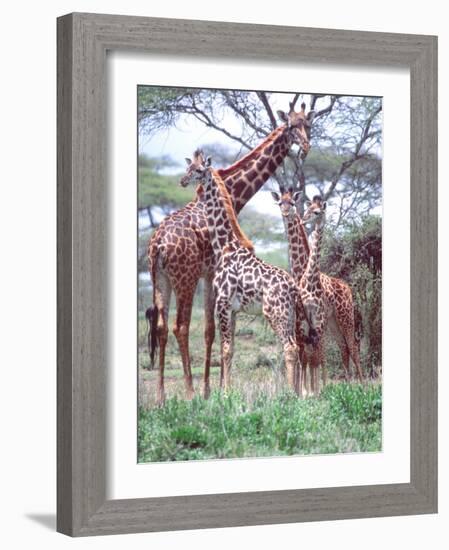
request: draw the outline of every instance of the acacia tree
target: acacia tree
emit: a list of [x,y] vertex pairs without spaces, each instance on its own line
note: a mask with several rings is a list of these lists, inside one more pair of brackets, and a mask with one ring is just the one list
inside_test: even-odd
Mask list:
[[336,228],[346,219],[363,216],[380,203],[381,191],[381,163],[380,159],[382,102],[380,98],[355,97],[317,94],[312,95],[238,91],[177,88],[139,87],[139,129],[142,134],[150,134],[173,126],[192,117],[207,128],[211,128],[225,135],[230,144],[239,147],[233,159],[229,154],[222,155],[222,160],[234,161],[253,148],[281,123],[276,114],[277,109],[295,108],[299,100],[308,102],[315,115],[310,134],[312,149],[304,163],[296,152],[291,151],[280,168],[275,172],[274,179],[280,188],[292,187],[303,192],[298,205],[302,213],[305,200],[318,190],[326,200],[331,199],[338,205],[339,214],[333,222]]

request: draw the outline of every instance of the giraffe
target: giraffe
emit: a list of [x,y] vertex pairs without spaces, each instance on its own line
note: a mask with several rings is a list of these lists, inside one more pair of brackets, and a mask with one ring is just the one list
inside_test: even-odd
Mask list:
[[256,301],[261,303],[264,316],[278,337],[283,347],[288,385],[294,390],[298,374],[299,360],[294,328],[296,304],[300,290],[290,274],[280,268],[268,264],[256,256],[252,244],[240,229],[230,195],[220,174],[211,167],[210,156],[205,162],[203,155],[197,151],[193,160],[187,159],[188,166],[186,174],[179,183],[184,186],[201,181],[204,187],[204,208],[214,256],[215,270],[213,285],[216,300],[215,305],[221,337],[221,368],[220,384],[225,391],[229,390],[234,341],[236,314]]
[[[212,290],[213,270],[213,253],[207,228],[201,184],[199,184],[196,198],[181,209],[165,218],[150,239],[148,247],[149,269],[153,285],[153,304],[146,312],[149,328],[148,340],[151,366],[154,366],[156,348],[159,348],[159,370],[157,394],[157,401],[162,405],[165,396],[164,383],[165,350],[168,338],[168,318],[172,291],[176,299],[176,317],[173,330],[179,346],[184,373],[187,398],[192,398],[193,392],[189,347],[189,329],[194,295],[199,279],[204,277],[205,340],[204,397],[208,397],[210,390],[209,378],[212,346],[215,334],[214,313],[214,299]],[[271,132],[257,147],[231,166],[217,171],[225,183],[237,214],[281,164],[293,144],[299,145],[303,159],[310,149],[308,136],[314,115],[313,110],[306,114],[304,102],[299,112],[295,112],[291,103],[289,113],[278,111],[278,115],[283,124]]]
[[[352,292],[348,284],[341,279],[329,276],[321,272],[320,279],[324,292],[326,310],[327,326],[332,334],[340,350],[346,378],[349,379],[349,362],[350,356],[355,366],[360,379],[362,378],[360,368],[359,350],[355,332],[354,305]],[[283,190],[281,195],[272,191],[273,199],[280,207],[286,230],[289,246],[290,265],[292,274],[296,281],[300,281],[306,268],[309,256],[309,244],[302,220],[296,208],[301,192],[294,192],[291,187],[287,191]],[[321,365],[323,374],[323,384],[326,385],[327,377],[323,340],[321,340],[316,350],[305,345],[302,330],[297,319],[297,336],[300,349],[301,363],[303,371],[302,381],[305,385],[307,365],[312,369]]]
[[311,238],[311,246],[307,263],[299,284],[301,300],[305,319],[308,325],[308,334],[303,336],[306,347],[311,346],[310,363],[311,393],[319,393],[318,362],[324,358],[323,348],[324,344],[323,339],[327,321],[325,293],[321,281],[319,266],[322,238],[326,217],[325,211],[328,204],[319,196],[315,196],[312,201],[306,201],[307,208],[303,217],[303,222],[311,222],[314,226]]
[[[301,192],[294,192],[292,187],[286,191],[281,188],[281,195],[272,191],[272,196],[280,208],[288,240],[288,247],[290,271],[296,281],[299,285],[307,266],[309,257],[309,247],[307,237],[302,220],[297,212],[296,207],[297,202],[300,198]],[[306,327],[302,325],[307,324],[304,308],[300,307],[297,312],[296,325],[296,335],[300,353],[300,360],[302,372],[301,376],[303,387],[299,389],[301,394],[308,393],[312,393],[310,387],[307,387],[307,366],[311,372],[315,372],[320,364],[323,369],[323,381],[326,381],[325,367],[324,340],[320,339],[316,348],[307,344],[305,334]],[[298,305],[302,306],[302,302]]]
[[[351,357],[356,367],[359,380],[363,382],[363,376],[360,365],[358,344],[355,339],[354,322],[354,309],[352,299],[352,294],[348,286],[342,281],[324,276],[319,272],[319,264],[322,236],[325,223],[325,212],[327,204],[320,196],[315,196],[312,201],[306,201],[307,208],[302,219],[305,223],[310,222],[315,225],[311,238],[311,249],[307,265],[300,282],[300,292],[307,320],[310,328],[306,342],[319,351],[319,344],[323,337],[325,328],[328,325],[341,351],[346,378],[349,379],[349,357]],[[315,365],[311,362],[312,393],[319,390],[317,371],[318,361],[315,357]],[[317,359],[321,360],[325,357],[322,351]]]

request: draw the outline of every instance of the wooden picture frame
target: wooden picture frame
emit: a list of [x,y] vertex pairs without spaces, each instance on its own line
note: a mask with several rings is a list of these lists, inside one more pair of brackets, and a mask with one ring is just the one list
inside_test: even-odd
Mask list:
[[[437,512],[437,37],[427,36],[257,25],[75,13],[58,18],[58,419],[58,449],[57,530],[75,536],[204,528],[432,513]],[[107,261],[106,110],[106,53],[110,49],[202,57],[237,58],[379,65],[409,68],[411,77],[411,297],[411,448],[410,483],[316,489],[271,491],[120,500],[106,500],[106,377],[108,357],[106,347]]]

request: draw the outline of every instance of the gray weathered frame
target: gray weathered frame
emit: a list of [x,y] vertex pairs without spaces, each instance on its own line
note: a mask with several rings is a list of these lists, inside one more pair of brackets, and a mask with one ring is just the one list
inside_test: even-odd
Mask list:
[[[203,528],[431,513],[437,511],[437,37],[429,36],[272,26],[75,13],[58,18],[58,431],[57,530],[75,536]],[[108,49],[181,55],[336,63],[372,64],[409,67],[411,76],[411,483],[321,489],[276,491],[106,501],[106,398],[105,393],[107,368],[106,335],[107,295],[106,250],[107,246],[106,103],[105,57]]]

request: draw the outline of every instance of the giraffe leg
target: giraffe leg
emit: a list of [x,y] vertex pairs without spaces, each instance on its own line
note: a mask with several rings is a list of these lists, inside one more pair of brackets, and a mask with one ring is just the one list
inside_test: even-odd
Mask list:
[[[344,343],[340,347],[344,361],[347,365],[346,370],[349,374],[349,358],[350,356],[354,364],[359,381],[363,382],[364,378],[360,363],[360,353],[359,346],[355,336],[355,318],[353,297],[350,288],[345,287],[339,307],[336,308],[334,322],[334,332],[338,332],[338,336]],[[343,347],[345,348],[343,352]]]
[[[304,358],[301,362],[303,366],[304,376],[303,386],[304,388],[304,395],[312,395],[312,377],[311,364],[310,360],[311,358],[310,349],[305,348],[304,353]],[[306,346],[309,348],[311,346]]]
[[298,358],[296,370],[295,390],[299,397],[303,398],[305,395],[306,371],[307,361],[305,350],[304,340],[302,331],[301,320],[300,316],[297,311],[295,323],[296,337],[296,342],[298,346]]
[[324,354],[324,343],[322,338],[318,343],[317,348],[313,350],[310,361],[311,375],[313,383],[312,393],[317,396],[320,392],[320,378],[319,374],[321,373],[323,380],[323,387],[327,381],[327,376]]
[[354,364],[360,384],[364,382],[364,378],[360,362],[360,355],[359,344],[356,340],[355,335],[355,331],[354,308],[351,301],[351,305],[347,308],[348,310],[345,323],[341,322],[340,330],[345,340],[349,354]]
[[303,368],[303,391],[306,396],[312,394],[312,380],[311,359],[311,355],[310,346],[304,346],[303,359],[301,359],[301,363]]
[[310,388],[309,395],[315,396],[316,394],[316,378],[315,376],[316,366],[313,355],[312,353],[309,364],[310,382]]
[[286,341],[283,345],[284,356],[287,376],[287,382],[290,387],[294,391],[296,390],[295,381],[295,373],[299,359],[298,354],[298,349],[296,343],[290,341]]
[[350,365],[349,361],[350,357],[349,350],[346,344],[343,342],[340,348],[341,358],[342,356],[342,362],[345,373],[345,379],[348,383],[352,378],[350,370]]
[[287,385],[295,392],[295,372],[297,369],[297,365],[300,359],[296,342],[296,327],[293,322],[295,318],[294,312],[287,308],[278,309],[271,303],[268,296],[264,296],[263,307],[263,313],[275,333],[278,337],[283,347],[284,357],[286,371]]
[[345,339],[347,343],[348,352],[355,366],[358,378],[360,383],[364,383],[364,376],[361,368],[360,359],[360,354],[358,345],[355,340],[353,332],[347,331],[347,334],[345,335]]
[[327,326],[325,312],[319,312],[319,315],[313,308],[311,314],[308,315],[309,321],[309,332],[307,341],[311,348],[310,352],[309,365],[311,384],[311,393],[317,396],[320,392],[320,387],[319,374],[320,368],[323,364],[324,354],[324,334]]
[[355,339],[353,326],[349,325],[349,327],[341,328],[337,323],[335,335],[336,339],[339,344],[340,350],[342,355],[343,363],[346,373],[346,379],[349,380],[350,378],[349,359],[351,358],[355,367],[357,376],[360,382],[363,384],[364,378],[360,363],[360,355],[358,345]]
[[300,398],[304,397],[304,382],[305,384],[304,377],[305,373],[304,368],[304,349],[301,343],[298,347],[298,359],[296,363],[295,378],[295,391]]
[[320,392],[320,376],[319,378],[320,371],[320,367],[318,359],[314,366],[314,374],[315,378],[314,379],[315,391],[315,395],[318,396]]
[[204,385],[204,398],[207,399],[210,394],[210,371],[212,347],[215,337],[215,323],[214,314],[215,304],[213,287],[211,278],[206,278],[204,282],[204,297],[205,319],[205,335],[204,333],[206,347],[205,354]]
[[304,363],[302,363],[303,379],[303,395],[307,396],[310,392],[310,367],[308,359],[308,355],[304,352]]
[[158,273],[155,286],[155,306],[158,310],[157,329],[157,336],[159,351],[159,368],[157,388],[157,404],[163,405],[165,398],[164,379],[165,357],[165,353],[168,337],[168,319],[172,287],[167,276],[162,273]]
[[299,353],[300,361],[301,379],[300,394],[299,392],[300,397],[304,397],[308,395],[308,378],[307,374],[308,364],[308,356],[305,349],[303,345],[300,345],[300,349]]
[[233,312],[227,300],[223,300],[217,299],[217,314],[220,328],[221,346],[221,363],[220,386],[226,393],[230,388],[230,383],[232,360],[234,348],[234,340],[236,313]]
[[328,377],[326,360],[325,349],[325,343],[323,339],[322,340],[320,344],[319,355],[319,360],[321,368],[322,380],[322,384],[324,388],[327,385]]
[[189,292],[182,295],[178,293],[177,298],[177,312],[175,324],[173,328],[173,332],[177,340],[180,351],[183,368],[187,399],[193,399],[194,393],[189,348],[189,332],[193,300],[193,292]]

